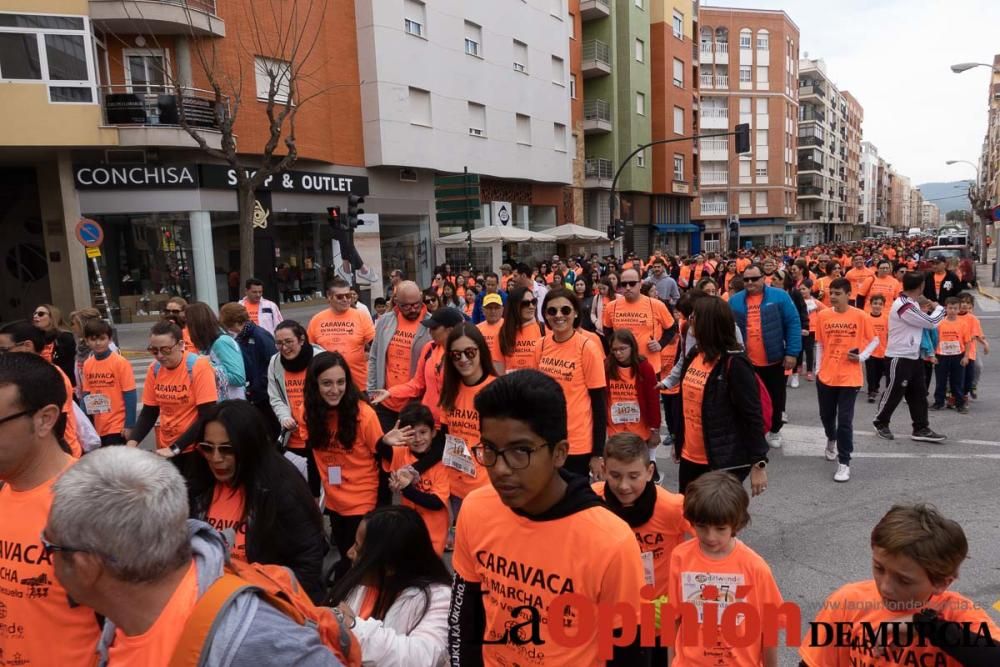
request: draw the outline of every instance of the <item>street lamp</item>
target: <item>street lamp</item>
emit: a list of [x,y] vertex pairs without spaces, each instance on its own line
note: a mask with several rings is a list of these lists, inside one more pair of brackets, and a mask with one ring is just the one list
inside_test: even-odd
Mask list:
[[952,65],[951,70],[955,73],[961,73],[973,68],[982,66],[983,67],[988,67],[997,71],[998,71],[993,65],[984,63],[965,62]]
[[[985,247],[984,243],[985,229],[978,219],[977,202],[979,199],[979,193],[980,171],[978,165],[968,160],[947,160],[945,164],[950,166],[959,163],[966,164],[973,167],[977,175],[975,183],[968,186],[968,195],[972,211],[972,218],[970,222],[978,250],[981,254]],[[976,66],[973,64],[965,63],[964,65]],[[952,67],[953,71],[958,66],[958,65]],[[982,208],[981,202],[978,208]]]

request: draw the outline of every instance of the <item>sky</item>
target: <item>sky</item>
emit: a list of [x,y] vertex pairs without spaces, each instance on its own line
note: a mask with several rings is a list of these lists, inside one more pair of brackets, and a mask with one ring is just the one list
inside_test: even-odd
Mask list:
[[984,66],[955,75],[949,66],[962,62],[991,63],[995,54],[1000,53],[1000,0],[732,0],[702,3],[702,7],[711,6],[784,10],[800,30],[800,56],[825,60],[826,73],[840,91],[849,90],[864,108],[863,140],[874,143],[880,156],[914,184],[975,178],[975,171],[967,164],[945,165],[945,160],[967,160],[977,164],[986,130],[990,70]]

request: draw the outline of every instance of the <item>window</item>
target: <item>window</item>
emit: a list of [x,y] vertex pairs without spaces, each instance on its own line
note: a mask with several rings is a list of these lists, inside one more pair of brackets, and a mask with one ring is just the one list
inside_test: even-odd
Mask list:
[[739,45],[741,49],[752,49],[752,34],[749,29],[743,28],[745,29],[741,29],[739,37]]
[[258,56],[255,60],[255,69],[257,93],[258,100],[266,101],[271,99],[279,103],[285,103],[290,97],[290,63],[282,60]]
[[554,17],[562,19],[563,13],[562,4],[563,4],[562,0],[550,0],[550,14]]
[[673,84],[679,87],[683,87],[684,83],[684,62],[675,58],[673,60]]
[[673,13],[672,24],[673,36],[679,39],[683,39],[684,33],[684,15],[680,12],[674,9]]
[[571,99],[577,99],[577,78],[575,74],[570,74],[570,95]]
[[635,60],[640,63],[644,62],[644,44],[643,40],[636,38],[634,47],[635,55]]
[[559,123],[554,123],[554,149],[565,153],[567,144],[566,139],[566,125]]
[[[0,78],[4,80],[36,81],[47,84],[50,102],[73,102],[90,103],[94,101],[94,86],[90,48],[90,35],[84,31],[85,25],[81,18],[22,14],[0,14]],[[59,29],[57,35],[44,32]]]
[[9,80],[39,80],[43,79],[39,52],[37,34],[9,33],[1,33],[0,38],[0,77]]
[[486,137],[486,109],[484,105],[472,102],[468,102],[469,128],[469,134],[473,136],[482,137]]
[[757,50],[769,50],[769,34],[767,30],[762,29],[757,31],[756,45]]
[[418,37],[424,37],[424,28],[426,21],[426,8],[423,2],[416,0],[405,0],[404,7],[404,31]]
[[742,191],[738,193],[739,205],[739,212],[747,214],[751,213],[751,193],[747,191]]
[[758,84],[768,84],[768,66],[757,66],[757,80]]
[[528,56],[528,49],[526,44],[517,40],[513,40],[513,70],[527,74]]
[[646,164],[645,157],[645,150],[641,150],[636,156],[636,166],[640,168],[645,168]]
[[565,85],[564,63],[563,59],[557,56],[551,56],[551,72],[552,82],[559,85]]
[[409,89],[409,101],[410,123],[425,126],[431,127],[431,100],[429,91],[411,87]]
[[643,9],[644,5],[644,4],[643,0],[635,0],[635,6],[640,9]]
[[673,107],[673,130],[675,134],[684,135],[684,109],[679,107]]
[[740,184],[747,184],[751,183],[751,164],[749,160],[740,160],[739,165],[739,180]]
[[165,82],[165,55],[163,51],[158,49],[123,49],[123,57],[125,65],[125,80],[129,92],[135,92],[152,93],[161,92]]
[[756,191],[755,194],[755,208],[757,213],[766,213],[768,208],[767,201],[767,191]]
[[766,115],[768,112],[768,101],[766,97],[761,97],[756,99],[756,113],[759,115]]
[[482,30],[479,25],[466,21],[465,24],[465,54],[481,58]]
[[676,153],[673,157],[673,181],[684,181],[684,156]]
[[527,145],[531,145],[531,121],[529,116],[520,114],[516,114],[516,131],[517,143]]
[[756,136],[756,146],[768,146],[768,134],[767,130],[756,130],[755,134]]
[[766,179],[768,175],[768,165],[767,161],[762,161],[758,160],[755,164],[755,175],[758,179],[762,178]]
[[751,103],[752,103],[750,98],[739,98],[739,110],[741,115],[749,115],[751,112]]
[[576,25],[575,14],[569,11],[568,15],[570,35],[570,39],[575,40],[576,38]]
[[640,115],[645,115],[645,94],[641,92],[636,92],[636,113]]
[[739,79],[741,83],[750,82],[751,80],[751,67],[748,65],[740,65],[739,70]]

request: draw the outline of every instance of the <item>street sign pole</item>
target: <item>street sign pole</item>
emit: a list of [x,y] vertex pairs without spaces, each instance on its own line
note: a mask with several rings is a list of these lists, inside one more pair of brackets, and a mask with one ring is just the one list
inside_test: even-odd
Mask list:
[[[468,254],[467,252],[468,268],[470,273],[474,273],[472,255],[473,251],[472,224],[469,214],[468,207],[466,210],[466,231],[468,235]],[[463,169],[463,186],[468,188],[468,168],[466,165]]]
[[100,224],[96,221],[82,217],[76,225],[75,233],[77,240],[84,246],[87,257],[91,260],[101,301],[104,308],[108,324],[113,326],[114,322],[110,305],[100,269],[98,259],[101,255],[100,247],[104,239],[104,233]]

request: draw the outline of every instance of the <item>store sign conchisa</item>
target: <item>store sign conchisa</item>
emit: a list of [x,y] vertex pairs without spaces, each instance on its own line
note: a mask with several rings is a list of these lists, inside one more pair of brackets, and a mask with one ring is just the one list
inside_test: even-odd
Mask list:
[[[237,184],[236,170],[223,165],[197,164],[180,165],[75,165],[74,176],[77,189],[84,190],[107,189],[234,189]],[[268,177],[259,189],[273,191],[322,194],[353,194],[364,196],[369,194],[368,177],[316,172],[287,171]]]

